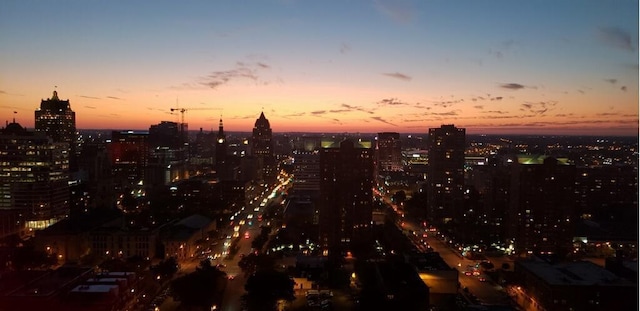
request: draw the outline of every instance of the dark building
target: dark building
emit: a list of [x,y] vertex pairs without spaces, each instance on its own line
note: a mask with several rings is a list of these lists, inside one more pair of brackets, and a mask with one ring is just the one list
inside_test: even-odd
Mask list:
[[223,126],[223,122],[220,118],[218,132],[216,136],[215,147],[215,170],[219,173],[226,172],[228,167],[227,164],[228,143],[226,137]]
[[71,171],[76,171],[76,160],[77,156],[76,151],[80,152],[77,146],[77,140],[75,112],[71,110],[69,100],[60,100],[56,90],[51,98],[41,101],[40,108],[35,111],[35,131],[44,133],[48,136],[52,138],[54,142],[58,143],[63,142],[68,144],[68,149],[71,167]]
[[387,172],[402,171],[403,169],[401,147],[401,142],[399,133],[391,132],[383,132],[378,134],[376,142],[376,169],[377,173]]
[[370,236],[372,216],[373,158],[373,152],[370,142],[347,140],[339,142],[335,141],[323,141],[320,151],[320,187],[319,210],[319,231],[320,237],[319,242],[323,250],[337,249],[347,251],[353,246],[360,243],[366,243]]
[[638,298],[638,291],[637,284],[621,278],[601,267],[589,261],[582,261],[553,264],[534,258],[527,260],[515,261],[514,271],[519,287],[516,287],[514,293],[516,300],[523,303],[525,308],[554,311],[577,310],[637,310]]
[[10,223],[0,222],[4,226],[0,230],[3,234],[32,234],[34,230],[44,229],[62,219],[68,217],[70,208],[69,175],[69,151],[67,142],[57,142],[42,132],[34,132],[28,131],[15,121],[0,130],[0,153],[3,159],[0,163],[0,212],[4,219],[14,220]]
[[573,229],[575,204],[575,191],[576,167],[565,158],[558,158],[530,155],[518,155],[511,167],[511,182],[509,211],[507,216],[508,230],[508,237],[514,241],[516,254],[522,255],[541,254],[557,254],[564,257],[572,248]]
[[277,175],[276,168],[276,164],[273,150],[272,135],[272,130],[269,122],[262,111],[260,116],[256,121],[253,129],[251,143],[251,154],[254,156],[258,163],[258,179],[269,182],[274,181]]
[[144,183],[149,154],[148,131],[133,131],[113,131],[110,142],[108,144],[108,149],[113,170],[115,187],[116,192],[126,188],[133,189]]
[[439,128],[430,128],[428,136],[428,160],[427,183],[427,195],[428,201],[427,212],[427,216],[437,224],[443,224],[460,217],[463,201],[465,149],[465,129],[461,128],[457,128],[453,125],[443,125]]

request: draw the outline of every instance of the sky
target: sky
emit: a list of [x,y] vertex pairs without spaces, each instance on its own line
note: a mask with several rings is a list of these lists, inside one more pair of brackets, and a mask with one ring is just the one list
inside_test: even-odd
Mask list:
[[32,129],[35,109],[56,90],[60,99],[69,100],[79,129],[142,130],[162,121],[187,122],[190,130],[216,131],[221,117],[226,131],[250,131],[262,111],[269,120],[274,132],[374,132],[426,133],[428,129],[450,123],[472,134],[639,135],[638,0],[515,1],[503,0],[447,1],[443,0],[305,1],[301,0],[199,1],[4,0],[0,2],[0,116]]

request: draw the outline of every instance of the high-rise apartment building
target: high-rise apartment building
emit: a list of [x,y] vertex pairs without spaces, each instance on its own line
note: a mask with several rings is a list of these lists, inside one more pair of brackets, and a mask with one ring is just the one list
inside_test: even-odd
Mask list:
[[262,111],[260,115],[256,121],[253,129],[251,143],[251,150],[252,154],[256,159],[258,163],[258,171],[257,178],[266,181],[274,181],[277,175],[275,158],[273,153],[272,132],[269,122]]
[[4,234],[28,234],[34,230],[43,229],[68,216],[70,207],[69,180],[69,144],[65,142],[57,142],[43,132],[30,132],[14,121],[0,131],[0,154],[3,159],[0,163],[0,210],[2,218],[13,219],[12,223],[0,222],[3,227],[0,231]]
[[399,133],[391,132],[383,132],[378,134],[376,142],[376,167],[377,173],[401,171],[403,170],[402,159],[400,135]]
[[572,231],[574,219],[573,215],[576,204],[575,184],[576,180],[576,167],[565,158],[556,158],[543,156],[525,155],[519,155],[511,167],[511,185],[509,209],[507,219],[507,236],[515,243],[515,251],[517,255],[546,254],[552,253],[566,255],[572,246]]
[[429,218],[437,224],[447,223],[460,214],[463,202],[464,174],[465,132],[465,128],[458,128],[453,125],[443,125],[439,128],[430,128],[428,135],[428,160],[427,183],[427,195],[428,199],[427,214]]
[[346,140],[340,142],[327,140],[322,142],[320,153],[320,187],[319,210],[319,242],[324,251],[348,251],[352,246],[367,242],[370,236],[372,216],[373,195],[372,191],[374,175],[373,170],[373,150],[370,142]]

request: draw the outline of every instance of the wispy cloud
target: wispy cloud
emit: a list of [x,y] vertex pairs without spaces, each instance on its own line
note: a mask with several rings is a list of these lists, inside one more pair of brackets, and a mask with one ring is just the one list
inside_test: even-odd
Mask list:
[[389,125],[396,126],[397,126],[397,125],[385,120],[381,117],[375,116],[371,116],[373,117],[369,117],[372,119]]
[[309,113],[312,115],[323,115],[327,113],[327,111],[325,110],[321,110],[317,111],[313,111]]
[[408,103],[400,101],[396,98],[386,98],[388,99],[383,99],[377,102],[376,104],[380,106],[404,106],[409,105]]
[[[269,65],[262,62],[248,63],[238,61],[233,69],[218,71],[214,71],[205,76],[200,78],[198,84],[214,89],[229,82],[234,80],[245,79],[251,80],[258,83],[259,77],[259,71],[263,70],[267,70],[271,68]],[[194,85],[186,82],[182,87],[193,87]]]
[[521,106],[520,110],[526,112],[534,114],[532,115],[540,116],[544,115],[549,111],[553,110],[557,103],[556,101],[549,101],[545,102],[528,102],[521,104]]
[[358,111],[363,112],[370,114],[374,114],[374,112],[370,110],[368,110],[359,106],[354,106],[346,104],[341,104],[340,106],[347,109],[354,111]]
[[631,35],[626,31],[620,28],[616,27],[599,27],[598,37],[603,43],[612,47],[618,48],[624,50],[631,51],[635,50],[633,46]]
[[403,23],[407,23],[412,21],[414,17],[416,10],[411,2],[406,0],[375,0],[373,4],[375,9],[383,15],[391,19],[396,22]]
[[351,50],[351,46],[348,44],[343,42],[340,46],[340,52],[341,54],[345,54],[349,52]]
[[406,81],[408,81],[412,80],[412,77],[402,73],[396,72],[392,73],[382,73],[383,75],[394,78]]
[[477,105],[473,106],[473,108],[480,109],[484,109],[484,105]]
[[622,86],[620,89],[625,92],[627,91],[627,86]]
[[80,95],[78,96],[82,98],[93,99],[100,99],[99,97],[89,96],[84,95]]
[[88,109],[96,109],[96,107],[94,106],[89,106],[85,105],[84,107]]
[[525,86],[521,84],[517,83],[504,83],[499,86],[502,88],[514,90],[518,90],[524,88],[525,88]]
[[613,84],[617,83],[617,79],[609,78],[611,79],[605,79],[603,80],[609,83]]
[[123,100],[123,99],[118,97],[112,96],[107,96],[106,98],[110,99],[119,100]]

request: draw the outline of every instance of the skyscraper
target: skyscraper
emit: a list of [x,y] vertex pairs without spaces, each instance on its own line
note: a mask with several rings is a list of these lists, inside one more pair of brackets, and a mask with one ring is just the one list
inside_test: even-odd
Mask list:
[[272,132],[269,121],[266,118],[263,112],[261,112],[260,116],[256,121],[253,129],[251,143],[251,148],[252,154],[256,159],[258,163],[258,171],[257,178],[266,181],[271,181],[275,180],[276,176],[275,158],[273,153]]
[[333,141],[323,141],[320,150],[320,188],[319,211],[319,244],[325,250],[330,251],[334,250],[347,251],[353,246],[360,243],[366,243],[371,230],[373,195],[372,191],[373,183],[373,152],[370,142],[355,142],[351,140],[345,140],[341,142]]
[[35,131],[44,133],[48,136],[52,138],[54,142],[63,142],[68,144],[68,149],[73,172],[76,167],[76,150],[79,150],[76,145],[76,129],[75,112],[71,110],[69,100],[60,100],[57,91],[54,90],[51,98],[41,101],[40,108],[35,111]]
[[220,119],[219,124],[219,129],[216,137],[215,150],[215,167],[216,171],[221,172],[224,170],[226,162],[227,156],[227,151],[228,143],[226,139],[226,136],[224,132],[223,123],[222,119]]
[[455,218],[461,210],[463,202],[465,137],[465,129],[461,128],[457,128],[453,125],[443,125],[439,128],[430,128],[428,136],[428,153],[427,190],[428,203],[427,210],[428,217],[437,224],[447,223]]
[[512,165],[511,178],[510,204],[507,219],[508,228],[507,233],[509,238],[515,242],[515,250],[517,255],[544,254],[554,253],[563,256],[572,248],[572,242],[573,214],[575,210],[576,202],[575,184],[576,178],[576,167],[565,158],[558,158],[530,155],[519,155]]
[[0,163],[0,217],[14,219],[14,223],[0,222],[4,226],[10,226],[0,229],[5,234],[27,234],[32,230],[43,229],[68,216],[70,207],[69,180],[69,163],[68,142],[57,142],[42,132],[30,132],[14,121],[0,131],[0,153],[3,159]]
[[402,164],[401,143],[399,133],[391,132],[378,133],[376,144],[376,166],[378,174],[382,172],[386,172],[401,171],[403,168]]

